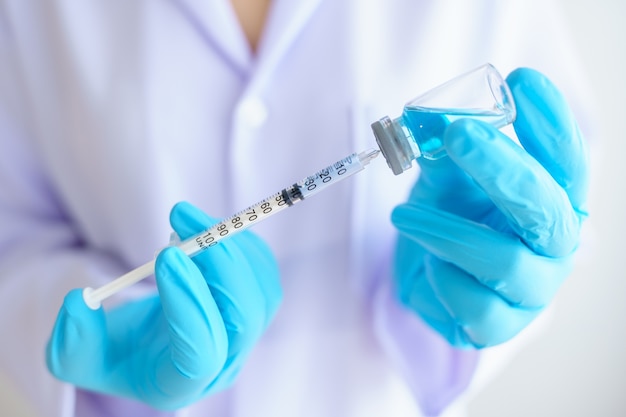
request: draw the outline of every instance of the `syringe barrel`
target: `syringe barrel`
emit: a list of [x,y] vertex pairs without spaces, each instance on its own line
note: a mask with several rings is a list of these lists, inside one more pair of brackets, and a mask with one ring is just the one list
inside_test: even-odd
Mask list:
[[371,150],[359,154],[355,153],[338,161],[331,165],[274,194],[222,221],[182,242],[179,246],[188,256],[193,256],[203,250],[207,249],[227,237],[247,229],[253,225],[282,210],[319,192],[335,183],[364,169],[369,162],[378,155],[379,151]]
[[[335,183],[364,169],[367,164],[381,152],[373,149],[360,153],[356,153],[344,158],[308,177],[219,222],[207,229],[183,241],[176,245],[186,254],[191,257],[215,245],[223,239],[245,230],[268,217],[281,211],[319,192]],[[153,274],[155,264],[154,260],[129,272],[97,289],[86,288],[83,293],[86,304],[93,309],[99,308],[102,301],[115,293]]]

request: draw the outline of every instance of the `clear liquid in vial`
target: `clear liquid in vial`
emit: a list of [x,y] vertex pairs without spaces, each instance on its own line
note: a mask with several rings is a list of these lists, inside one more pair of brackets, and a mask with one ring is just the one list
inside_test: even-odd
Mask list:
[[455,121],[462,118],[470,118],[482,121],[490,124],[497,128],[503,127],[510,123],[512,116],[502,109],[492,110],[477,109],[476,111],[465,109],[440,109],[426,108],[414,106],[405,106],[402,117],[405,126],[410,132],[412,137],[420,151],[422,156],[427,159],[439,159],[447,154],[443,145],[443,135],[446,127]]

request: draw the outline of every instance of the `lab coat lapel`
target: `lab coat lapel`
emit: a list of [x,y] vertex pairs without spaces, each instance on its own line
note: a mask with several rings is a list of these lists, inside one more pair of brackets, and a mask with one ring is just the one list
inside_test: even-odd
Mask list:
[[232,7],[227,0],[172,0],[189,21],[195,26],[201,36],[240,73],[248,73],[252,62],[252,56],[250,48]]
[[322,0],[273,0],[263,36],[259,47],[257,65],[253,82],[255,84],[263,83],[274,70],[291,45],[305,26],[318,7]]
[[[213,47],[240,72],[249,73],[253,63],[253,56],[234,12],[227,0],[172,0],[206,40]],[[306,25],[322,0],[273,0],[263,36],[258,53],[253,83],[262,83],[274,69],[297,36]]]

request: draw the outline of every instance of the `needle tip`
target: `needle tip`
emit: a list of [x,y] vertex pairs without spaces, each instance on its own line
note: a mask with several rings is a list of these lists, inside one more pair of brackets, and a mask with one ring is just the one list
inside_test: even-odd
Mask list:
[[378,150],[373,148],[362,152],[358,154],[358,156],[361,162],[366,165],[367,164],[372,160],[376,158],[380,153],[380,150]]

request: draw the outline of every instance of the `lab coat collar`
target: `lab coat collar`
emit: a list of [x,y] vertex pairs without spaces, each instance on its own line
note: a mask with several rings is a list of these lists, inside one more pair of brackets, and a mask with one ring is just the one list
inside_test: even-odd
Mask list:
[[272,0],[264,32],[260,41],[257,58],[253,56],[233,9],[228,0],[172,0],[213,47],[240,73],[249,74],[254,71],[257,78],[263,79],[267,75],[271,73],[297,36],[306,25],[322,0]]
[[271,67],[279,57],[283,56],[287,49],[306,25],[322,0],[273,0],[268,19],[258,52],[259,61],[259,65],[266,65]]
[[214,48],[238,72],[247,73],[253,59],[244,34],[240,27],[235,13],[228,0],[172,0],[210,46]]

